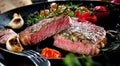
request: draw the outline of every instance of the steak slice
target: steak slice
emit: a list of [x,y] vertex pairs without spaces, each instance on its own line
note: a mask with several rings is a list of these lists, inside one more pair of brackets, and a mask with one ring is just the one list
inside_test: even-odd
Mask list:
[[9,37],[13,36],[17,36],[17,32],[16,34],[12,29],[3,29],[1,30],[0,31],[0,44],[6,44],[7,41]]
[[66,28],[70,27],[69,20],[70,22],[70,17],[68,16],[58,16],[60,17],[56,17],[45,19],[44,19],[38,22],[38,23],[26,28],[25,30],[19,33],[19,37],[21,42],[22,42],[23,45],[32,45],[36,44],[45,39],[48,37],[49,37],[53,35],[62,31],[63,30],[68,29]]
[[59,33],[54,36],[54,46],[55,46],[64,50],[65,50],[76,53],[82,54],[86,54],[95,55],[99,53],[101,47],[102,49],[105,45],[106,43],[106,31],[104,30],[105,29],[99,26],[96,26],[96,25],[86,21],[82,22],[80,22],[72,21],[74,22],[70,28]]

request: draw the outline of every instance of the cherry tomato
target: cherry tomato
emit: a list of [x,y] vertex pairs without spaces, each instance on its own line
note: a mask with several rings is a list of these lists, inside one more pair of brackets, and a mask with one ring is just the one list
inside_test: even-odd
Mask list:
[[51,8],[49,8],[53,11],[55,11],[58,5],[59,4],[53,3],[51,4]]
[[78,17],[80,21],[83,20],[87,20],[92,22],[95,23],[97,22],[97,18],[91,11],[84,7],[79,7],[81,8],[80,12],[79,10],[75,10],[75,13],[77,17]]
[[120,0],[112,0],[111,3],[113,3],[120,4]]
[[95,6],[93,9],[93,13],[99,18],[103,17],[107,17],[109,14],[109,13],[108,9],[104,6]]
[[46,10],[41,10],[40,13],[40,17],[42,17],[46,14],[47,15],[50,13],[48,9],[44,9]]
[[92,21],[90,22],[96,23],[97,21],[97,17],[95,15],[91,15],[90,12],[85,12],[83,15],[84,18],[85,16],[85,20]]
[[62,56],[60,52],[54,49],[52,49],[47,47],[43,49],[41,53],[44,57],[49,58],[61,58]]

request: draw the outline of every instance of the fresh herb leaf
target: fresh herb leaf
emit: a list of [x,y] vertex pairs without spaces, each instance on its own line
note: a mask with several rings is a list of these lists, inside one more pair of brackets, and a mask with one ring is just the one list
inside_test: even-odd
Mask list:
[[75,13],[73,11],[69,11],[71,12],[68,12],[68,16],[76,17]]
[[39,13],[38,11],[35,12],[28,15],[26,20],[27,20],[25,24],[28,26],[32,25],[36,23],[40,20],[44,18],[40,18]]
[[77,58],[74,54],[71,53],[67,55],[63,60],[66,66],[82,66],[78,59]]
[[65,64],[65,66],[101,66],[101,64],[97,62],[92,59],[92,56],[80,55],[80,56],[79,60],[76,55],[72,53],[68,53],[70,54],[67,54],[65,58],[64,57],[63,61]]

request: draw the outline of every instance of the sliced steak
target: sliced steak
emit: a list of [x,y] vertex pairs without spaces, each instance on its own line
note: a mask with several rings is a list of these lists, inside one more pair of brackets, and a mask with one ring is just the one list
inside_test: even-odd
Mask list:
[[11,29],[3,29],[1,30],[0,31],[0,44],[6,44],[6,40],[7,41],[9,37],[14,36],[16,36],[18,34],[16,33]]
[[54,46],[58,47],[59,48],[63,48],[61,49],[76,53],[83,54],[89,54],[93,55],[98,54],[100,50],[99,49],[104,47],[106,43],[106,31],[104,30],[105,29],[99,26],[96,26],[96,25],[86,21],[82,22],[72,21],[74,22],[70,24],[72,24],[72,28],[71,26],[70,28],[59,33],[54,36]]
[[62,31],[63,30],[67,29],[69,26],[70,28],[70,26],[69,22],[70,18],[69,16],[58,16],[60,17],[56,17],[45,19],[44,19],[38,22],[38,23],[26,28],[25,30],[19,33],[19,37],[23,45],[32,45],[36,44],[45,39],[48,37],[52,36],[53,35]]

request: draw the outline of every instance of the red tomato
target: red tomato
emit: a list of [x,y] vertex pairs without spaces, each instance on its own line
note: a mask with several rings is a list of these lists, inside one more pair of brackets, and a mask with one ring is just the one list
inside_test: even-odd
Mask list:
[[43,49],[41,53],[44,57],[49,58],[61,58],[62,56],[60,52],[54,49],[48,48],[47,47]]
[[81,13],[77,10],[75,10],[75,12],[76,16],[80,19],[78,20],[83,20],[84,19]]
[[109,14],[109,13],[108,9],[104,6],[97,6],[93,8],[93,13],[99,18],[103,17],[107,17]]
[[96,23],[97,21],[97,17],[95,15],[91,15],[90,12],[85,12],[83,15],[84,18],[85,16],[85,20],[92,21],[90,22]]
[[92,22],[95,23],[97,22],[97,18],[93,13],[92,15],[90,11],[85,11],[81,13],[77,10],[75,10],[75,13],[77,17],[78,17],[80,21],[83,20],[87,20]]
[[112,0],[111,3],[113,3],[120,4],[120,0]]
[[97,6],[96,5],[95,10],[102,11],[107,11],[107,8],[104,6]]

